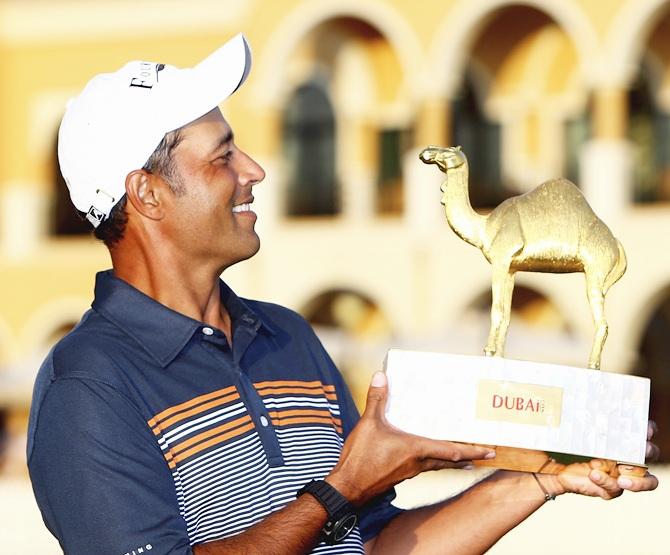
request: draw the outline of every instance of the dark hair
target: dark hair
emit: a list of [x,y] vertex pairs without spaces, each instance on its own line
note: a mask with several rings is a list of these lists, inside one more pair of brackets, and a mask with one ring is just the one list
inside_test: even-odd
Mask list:
[[[180,128],[166,134],[142,168],[143,170],[160,175],[169,185],[173,192],[178,195],[183,194],[184,188],[181,176],[174,162],[173,152],[183,138]],[[103,241],[108,248],[112,247],[123,238],[128,219],[128,214],[126,209],[127,199],[125,194],[112,209],[107,219],[102,222],[94,231],[95,237]]]

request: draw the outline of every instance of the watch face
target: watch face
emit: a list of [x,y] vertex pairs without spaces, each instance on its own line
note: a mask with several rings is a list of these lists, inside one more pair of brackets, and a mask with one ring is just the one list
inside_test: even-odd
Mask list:
[[333,542],[337,543],[341,541],[348,536],[350,532],[354,529],[357,523],[357,516],[354,514],[350,514],[343,517],[336,522],[334,526],[333,533]]

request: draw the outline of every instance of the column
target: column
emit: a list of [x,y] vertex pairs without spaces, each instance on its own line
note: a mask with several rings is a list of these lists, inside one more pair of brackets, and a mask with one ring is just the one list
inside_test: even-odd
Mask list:
[[593,94],[592,125],[592,138],[586,143],[580,156],[580,186],[591,206],[601,219],[613,225],[624,211],[630,202],[632,183],[632,155],[631,146],[626,137],[628,121],[628,93],[624,87],[598,89]]
[[451,138],[450,120],[451,116],[449,102],[444,97],[425,99],[419,111],[415,132],[415,145],[420,148],[430,145],[449,146],[449,142]]
[[410,230],[414,233],[427,234],[438,228],[445,218],[443,208],[440,202],[441,195],[440,186],[445,176],[436,166],[423,164],[419,159],[419,153],[427,146],[431,144],[446,146],[449,140],[450,130],[449,126],[450,116],[449,103],[443,98],[427,99],[421,107],[416,125],[414,147],[407,152],[403,161],[404,188],[405,200],[405,219]]
[[342,214],[345,219],[352,222],[367,222],[374,217],[376,210],[377,142],[376,127],[362,118],[353,115],[342,118],[338,128],[337,148]]

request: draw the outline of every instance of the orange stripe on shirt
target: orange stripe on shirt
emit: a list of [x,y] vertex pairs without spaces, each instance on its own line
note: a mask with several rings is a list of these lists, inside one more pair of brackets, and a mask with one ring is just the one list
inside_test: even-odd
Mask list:
[[317,417],[314,416],[310,417],[297,417],[281,419],[272,419],[273,425],[279,427],[289,426],[297,424],[326,424],[334,427],[338,433],[342,434],[343,430],[341,426],[334,423],[333,419],[325,417]]
[[155,424],[171,415],[175,413],[189,408],[200,403],[203,403],[217,397],[220,397],[236,391],[235,385],[193,398],[190,400],[175,406],[169,408],[156,415],[151,419],[148,422],[151,427],[155,426]]
[[317,395],[322,395],[331,400],[337,400],[336,393],[330,393],[320,388],[319,389],[290,387],[285,387],[283,388],[273,388],[259,389],[258,392],[261,396],[265,396],[281,394]]
[[153,430],[154,434],[158,435],[163,431],[172,425],[180,421],[198,414],[215,407],[226,404],[239,399],[240,395],[236,392],[230,395],[216,399],[207,403],[201,404],[189,410],[177,414],[161,422],[157,423]]
[[173,456],[186,449],[206,439],[219,434],[238,427],[251,421],[250,415],[246,415],[201,433],[171,447],[169,451]]
[[173,457],[171,461],[167,462],[170,468],[174,468],[176,464],[212,446],[237,437],[254,428],[253,421],[243,426],[237,428],[226,433],[199,444]]
[[171,461],[186,449],[195,445],[210,437],[243,427],[247,423],[252,422],[250,415],[246,415],[237,419],[197,435],[173,446],[163,455],[167,461]]
[[298,416],[312,416],[328,418],[341,425],[341,419],[334,417],[330,411],[326,409],[322,410],[316,409],[290,409],[292,410],[273,411],[269,411],[269,415],[274,419],[275,418],[283,419]]
[[254,383],[254,385],[257,389],[268,388],[287,387],[318,388],[322,388],[328,391],[335,391],[335,387],[332,385],[325,385],[319,380],[309,381],[286,380],[282,381],[267,381]]

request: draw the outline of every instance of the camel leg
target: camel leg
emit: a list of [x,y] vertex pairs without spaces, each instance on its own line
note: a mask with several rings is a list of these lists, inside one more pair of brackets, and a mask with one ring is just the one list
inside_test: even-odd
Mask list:
[[595,277],[585,271],[588,299],[592,314],[595,330],[591,353],[589,359],[588,368],[599,369],[603,347],[608,334],[608,326],[605,318],[604,307],[603,280]]
[[510,318],[512,296],[514,284],[514,275],[510,271],[509,264],[497,265],[493,267],[492,280],[492,291],[491,324],[487,345],[484,349],[486,356],[503,356],[504,352],[504,346]]

